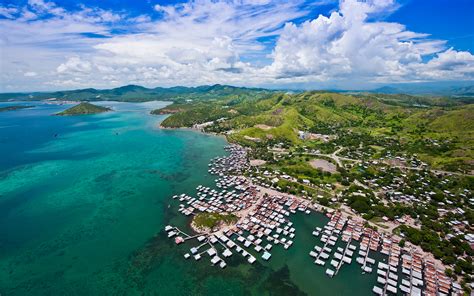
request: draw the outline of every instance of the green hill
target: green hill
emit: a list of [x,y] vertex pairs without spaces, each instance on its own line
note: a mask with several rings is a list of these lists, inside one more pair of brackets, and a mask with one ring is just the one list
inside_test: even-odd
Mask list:
[[[333,149],[338,146],[375,147],[382,153],[407,153],[420,155],[421,159],[439,168],[452,169],[453,167],[472,166],[474,138],[474,105],[462,103],[454,99],[440,99],[428,97],[417,97],[406,95],[386,95],[362,94],[352,95],[329,92],[306,92],[294,94],[275,93],[259,97],[245,96],[234,99],[222,99],[203,102],[175,103],[163,109],[153,111],[154,114],[170,114],[161,124],[165,127],[190,127],[196,124],[214,121],[212,125],[206,127],[205,131],[225,133],[230,141],[250,146],[267,145],[283,142],[295,147],[302,146],[317,149]],[[335,135],[336,139],[328,143],[321,143],[316,140],[300,139],[298,132]],[[389,149],[386,145],[388,137],[398,144]]]
[[111,89],[100,90],[92,88],[74,90],[51,92],[13,93],[0,93],[0,101],[17,100],[42,100],[54,98],[58,100],[93,101],[101,101],[105,100],[135,102],[142,102],[156,100],[183,102],[187,100],[201,100],[218,99],[232,96],[236,97],[244,95],[259,95],[263,93],[271,93],[274,91],[258,88],[237,87],[217,84],[212,86],[184,87],[180,86],[167,88],[160,87],[154,88],[150,88],[134,85],[129,85]]
[[79,104],[61,112],[56,114],[57,115],[63,116],[70,115],[84,115],[101,113],[106,112],[112,110],[109,108],[95,105],[85,102],[83,102]]

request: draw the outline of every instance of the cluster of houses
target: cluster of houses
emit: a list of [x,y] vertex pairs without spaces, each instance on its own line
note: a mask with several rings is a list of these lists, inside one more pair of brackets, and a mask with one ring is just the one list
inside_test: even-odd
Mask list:
[[[192,257],[196,260],[200,260],[204,256],[208,255],[212,264],[224,268],[228,265],[224,259],[237,253],[243,256],[251,265],[255,262],[258,255],[264,260],[270,260],[272,247],[279,244],[285,249],[291,248],[296,232],[293,223],[289,220],[289,216],[297,211],[308,212],[309,203],[291,197],[260,195],[258,198],[254,187],[250,186],[245,188],[241,187],[242,195],[250,198],[248,200],[235,198],[227,204],[225,199],[219,199],[222,203],[210,205],[210,199],[215,197],[204,197],[205,203],[199,200],[194,202],[192,214],[202,211],[213,212],[232,212],[240,215],[237,223],[205,233],[192,236],[175,227],[168,225],[165,229],[169,238],[174,238],[176,244],[181,244],[187,241],[198,241],[195,245],[183,256],[187,259]],[[206,187],[198,186],[198,192],[214,192]],[[184,201],[191,200],[188,196],[184,194]],[[236,182],[238,187],[244,183]]]
[[193,197],[185,194],[178,195],[174,195],[172,199],[179,199],[180,204],[178,211],[187,216],[200,212],[216,213],[240,211],[252,205],[256,198],[257,189],[253,186],[249,186],[245,178],[233,177],[226,177],[218,181],[221,187],[229,188],[233,188],[233,190],[224,189],[219,191],[211,188],[200,185],[197,188],[197,197]]
[[229,156],[223,157],[217,157],[211,160],[209,164],[209,168],[208,172],[215,175],[223,176],[231,174],[235,175],[239,175],[244,172],[249,168],[249,163],[246,149],[239,145],[232,144],[225,147],[224,149],[230,153]]
[[319,140],[325,143],[326,143],[330,141],[336,139],[336,135],[329,135],[317,133],[313,133],[305,131],[298,131],[298,137],[302,140]]
[[[409,205],[423,205],[427,206],[432,203],[436,202],[438,214],[442,218],[449,214],[453,214],[455,218],[445,222],[449,225],[452,232],[447,235],[447,239],[458,235],[465,236],[471,227],[465,217],[466,211],[458,205],[460,201],[471,203],[472,197],[472,192],[468,189],[457,188],[452,184],[456,184],[456,176],[450,175],[444,175],[440,173],[434,173],[427,170],[416,170],[411,173],[401,172],[389,178],[380,176],[369,178],[362,180],[365,185],[376,193],[376,195],[385,200],[392,202],[403,203]],[[380,166],[376,169],[390,174],[386,166]],[[387,184],[387,178],[391,182]],[[467,241],[472,244],[474,241]]]
[[259,255],[264,260],[268,260],[272,257],[270,251],[274,245],[280,245],[285,249],[291,248],[295,235],[295,229],[288,217],[298,211],[309,213],[310,202],[294,198],[264,194],[244,177],[239,176],[248,166],[247,151],[239,146],[235,145],[226,146],[230,156],[214,158],[211,162],[209,172],[219,176],[216,182],[216,189],[200,185],[196,189],[196,197],[184,194],[173,196],[173,199],[178,199],[180,203],[179,210],[182,214],[189,216],[204,212],[211,213],[232,213],[238,216],[237,224],[229,225],[222,225],[206,233],[190,235],[176,227],[169,225],[165,228],[169,238],[174,238],[176,244],[181,244],[185,242],[198,242],[183,256],[187,259],[192,257],[196,260],[200,260],[204,256],[209,256],[211,263],[222,268],[226,267],[225,259],[235,253],[240,253],[251,265]]
[[227,118],[220,118],[215,121],[211,121],[197,124],[195,124],[191,127],[194,129],[200,130],[204,130],[207,127],[214,125],[216,123],[224,122]]
[[[327,215],[331,217],[329,222],[322,228],[318,227],[313,232],[313,236],[317,237],[321,235],[320,240],[324,245],[315,245],[313,250],[308,254],[315,259],[315,264],[324,266],[329,258],[332,251],[337,242],[348,219],[342,216],[340,212],[336,212],[332,214]],[[345,247],[337,247],[337,251],[334,254],[334,259],[331,260],[330,265],[333,267],[326,269],[326,274],[331,277],[337,274],[344,263],[351,264],[353,255],[356,248],[356,246],[351,244],[351,235],[347,233],[343,234],[346,243]]]
[[[398,237],[378,232],[370,228],[364,227],[362,220],[344,218],[338,211],[328,215],[331,219],[323,228],[317,227],[313,232],[313,236],[318,237],[320,242],[310,252],[310,256],[314,258],[315,264],[323,266],[330,262],[326,270],[326,274],[331,277],[336,276],[343,264],[352,264],[352,256],[357,255],[356,262],[360,264],[363,273],[372,273],[376,268],[377,276],[377,282],[372,291],[377,295],[451,295],[462,295],[461,286],[445,275],[441,265],[436,265],[434,261],[413,246],[400,247]],[[370,255],[371,253],[384,255]],[[381,258],[378,262],[375,258]]]
[[[215,189],[199,185],[196,189],[196,198],[185,194],[173,196],[180,201],[179,212],[189,216],[204,212],[213,213],[234,213],[238,218],[237,222],[230,225],[222,225],[208,232],[190,235],[173,226],[167,226],[165,230],[170,238],[174,238],[176,244],[187,242],[192,244],[184,257],[199,260],[207,256],[213,265],[223,268],[227,266],[226,259],[234,255],[242,256],[248,263],[253,264],[259,257],[263,260],[270,260],[273,247],[278,245],[288,250],[293,244],[297,232],[290,219],[291,215],[300,212],[309,214],[311,209],[317,210],[317,206],[304,199],[283,195],[268,194],[261,191],[267,190],[254,185],[260,181],[264,184],[264,179],[239,177],[249,168],[247,150],[237,145],[231,145],[226,148],[230,155],[213,159],[210,164],[209,173],[219,176]],[[316,227],[312,234],[320,240],[309,253],[315,264],[326,267],[326,274],[331,277],[336,276],[344,264],[352,264],[353,259],[361,265],[362,273],[372,273],[375,269],[377,273],[377,282],[372,291],[378,295],[400,294],[413,295],[458,295],[462,288],[448,278],[439,266],[412,247],[401,248],[397,237],[380,233],[373,229],[365,226],[362,219],[348,218],[338,211],[329,211],[325,213],[331,220],[323,227]],[[430,200],[432,193],[422,192],[412,197],[397,193],[402,188],[405,176],[401,174],[401,178],[394,178],[392,184],[378,187],[391,201],[426,202]],[[371,187],[377,187],[378,182],[376,178],[363,181]],[[423,187],[423,182],[430,184],[421,173],[418,180]],[[466,238],[474,242],[474,236],[466,234]],[[446,191],[447,196],[453,193]],[[377,262],[376,258],[384,258]]]

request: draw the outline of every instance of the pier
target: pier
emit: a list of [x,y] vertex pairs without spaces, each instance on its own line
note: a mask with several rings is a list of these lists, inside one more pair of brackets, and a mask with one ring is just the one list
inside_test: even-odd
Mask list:
[[352,237],[349,237],[349,239],[344,250],[343,255],[342,253],[342,258],[339,262],[337,266],[336,265],[335,275],[337,275],[337,274],[344,263],[349,264],[351,264],[353,251],[356,247],[350,244],[352,239]]
[[[331,215],[331,220],[325,225],[323,229],[316,229],[313,235],[318,236],[322,230],[322,234],[320,241],[324,243],[322,247],[316,245],[314,248],[315,251],[310,251],[310,256],[315,257],[315,264],[319,265],[324,266],[332,251],[330,247],[335,245],[348,219],[343,217],[339,211]],[[331,264],[336,270],[329,269],[331,268],[326,269],[326,274],[331,277],[335,276],[338,272],[344,262],[350,264],[352,260],[345,255],[352,255],[353,250],[349,249],[356,246],[350,246],[350,238],[349,241],[344,249],[338,250],[342,253],[336,252],[334,255],[337,260],[331,260]]]
[[422,268],[422,260],[421,255],[415,249],[411,248],[407,254],[402,255],[402,275],[409,278],[402,279],[402,282],[399,287],[403,293],[421,295],[421,289],[424,285],[423,281]]

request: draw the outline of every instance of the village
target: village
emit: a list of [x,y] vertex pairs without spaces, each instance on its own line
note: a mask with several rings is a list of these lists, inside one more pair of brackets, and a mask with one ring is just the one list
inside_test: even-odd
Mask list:
[[[284,192],[278,185],[278,179],[298,183],[298,179],[282,173],[269,170],[258,170],[264,161],[249,161],[249,149],[233,144],[226,147],[230,156],[214,158],[209,165],[209,173],[217,176],[215,189],[198,185],[196,197],[183,194],[172,197],[180,202],[178,212],[194,218],[190,225],[194,233],[189,234],[176,227],[169,225],[165,228],[168,237],[173,239],[177,245],[188,243],[192,245],[183,258],[198,260],[207,257],[212,264],[225,269],[228,258],[234,255],[241,256],[251,265],[258,260],[267,261],[271,259],[272,249],[278,246],[286,250],[292,247],[297,232],[292,221],[292,215],[324,215],[329,219],[326,225],[315,228],[312,234],[316,240],[313,250],[308,250],[309,260],[313,260],[316,268],[324,268],[328,277],[335,277],[344,265],[359,264],[363,273],[377,273],[377,282],[373,287],[373,294],[381,295],[462,295],[462,288],[459,282],[448,276],[446,264],[422,248],[411,242],[404,232],[394,231],[398,225],[409,225],[419,230],[421,222],[407,214],[387,217],[375,223],[368,218],[367,214],[350,204],[351,196],[369,198],[369,207],[390,202],[425,205],[435,196],[426,187],[409,194],[405,190],[413,172],[418,173],[416,182],[426,186],[440,175],[426,170],[406,170],[386,181],[379,177],[357,179],[355,184],[337,193],[333,184],[315,184],[304,182],[296,194]],[[348,163],[347,168],[357,168],[359,173],[373,165],[380,166],[380,171],[402,170],[398,167],[392,168],[382,161],[374,163],[359,161]],[[473,239],[472,234],[464,234],[463,229],[469,229],[469,224],[461,219],[449,221],[452,230],[452,237],[464,236],[468,241]],[[449,200],[458,197],[445,188],[445,205],[455,205]],[[328,197],[332,203],[341,205],[337,208],[319,203]],[[467,190],[460,195],[472,202],[471,193]],[[439,206],[437,212],[446,216],[448,211]],[[448,212],[461,215],[463,210],[458,208]],[[419,162],[410,159],[410,167],[417,167]],[[311,189],[320,194],[311,196]],[[448,176],[442,184],[450,182]]]

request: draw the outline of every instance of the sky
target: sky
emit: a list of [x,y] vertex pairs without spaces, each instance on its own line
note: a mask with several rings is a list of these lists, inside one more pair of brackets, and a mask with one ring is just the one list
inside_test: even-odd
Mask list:
[[350,89],[368,89],[385,84],[467,82],[474,80],[474,2],[470,0],[326,0],[306,1],[234,0],[220,1],[198,0],[194,1],[112,0],[93,1],[89,0],[3,0],[0,4],[0,92],[39,91],[87,88],[110,88],[130,84],[136,84],[148,87],[184,85],[227,84],[241,86],[260,86],[273,88]]

